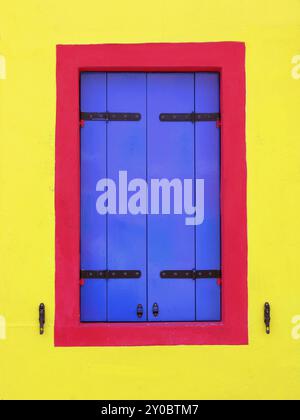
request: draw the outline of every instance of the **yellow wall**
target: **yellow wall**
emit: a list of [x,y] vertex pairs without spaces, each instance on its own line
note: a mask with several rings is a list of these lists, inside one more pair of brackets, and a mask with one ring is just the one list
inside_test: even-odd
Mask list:
[[[300,345],[299,334],[292,335],[292,318],[300,313],[300,116],[300,70],[292,63],[293,57],[300,55],[300,0],[219,0],[209,1],[189,0],[113,1],[89,0],[85,3],[74,0],[11,0],[0,4],[0,109],[0,252],[1,259],[0,300],[0,398],[292,398],[300,398]],[[248,178],[249,268],[249,313],[250,345],[246,347],[197,347],[83,348],[53,348],[54,297],[54,158],[55,136],[55,44],[216,41],[245,41],[247,50],[247,144]],[[266,336],[262,319],[262,306],[267,299],[272,303],[272,336]],[[42,337],[38,336],[37,307],[43,300],[47,307],[46,334]],[[1,324],[6,319],[6,340]]]

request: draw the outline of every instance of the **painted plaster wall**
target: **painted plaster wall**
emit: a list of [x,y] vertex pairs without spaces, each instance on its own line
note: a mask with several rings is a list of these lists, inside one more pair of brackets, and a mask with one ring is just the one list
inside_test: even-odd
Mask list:
[[[1,267],[0,290],[0,398],[292,398],[300,398],[300,316],[300,260],[299,256],[300,244],[300,152],[299,129],[300,86],[300,0],[255,0],[249,1],[217,0],[213,2],[153,0],[149,2],[116,0],[112,3],[92,0],[85,4],[68,0],[30,0],[26,1],[2,2],[0,10],[0,242]],[[206,41],[245,41],[247,57],[247,137],[248,187],[249,283],[249,328],[250,344],[246,347],[152,347],[126,348],[53,348],[54,299],[54,185],[55,109],[55,63],[56,44],[171,42],[202,42]],[[266,336],[262,319],[262,307],[267,299],[272,304],[272,335]],[[42,300],[47,306],[46,334],[40,338],[37,321],[37,307]]]

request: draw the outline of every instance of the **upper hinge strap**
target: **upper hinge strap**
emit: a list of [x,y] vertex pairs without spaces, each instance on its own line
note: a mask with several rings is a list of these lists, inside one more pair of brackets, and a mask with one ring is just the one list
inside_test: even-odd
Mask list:
[[141,271],[137,270],[81,270],[80,273],[80,278],[83,279],[119,279],[140,278],[141,276]]
[[161,278],[183,279],[202,279],[213,278],[220,279],[221,277],[221,270],[165,270],[160,273]]
[[101,112],[102,113],[94,112],[90,113],[86,112],[81,112],[81,120],[86,121],[137,121],[141,120],[141,114],[139,113],[123,113]]
[[160,121],[165,122],[194,122],[192,123],[200,122],[219,121],[221,117],[220,113],[195,113],[191,112],[193,113],[162,113],[159,117]]

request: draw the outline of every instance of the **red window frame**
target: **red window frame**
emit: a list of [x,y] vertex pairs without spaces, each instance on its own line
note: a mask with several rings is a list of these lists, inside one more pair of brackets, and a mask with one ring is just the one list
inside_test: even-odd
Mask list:
[[[68,46],[62,45],[57,46],[57,113],[56,136],[55,202],[56,216],[56,289],[55,346],[100,346],[177,345],[239,345],[248,344],[247,241],[246,176],[245,112],[245,44],[236,42],[215,43],[153,44],[124,44]],[[133,323],[80,323],[80,137],[79,114],[79,80],[81,71],[103,71],[184,72],[218,71],[221,78],[221,227],[222,259],[222,322],[214,323],[191,322]]]

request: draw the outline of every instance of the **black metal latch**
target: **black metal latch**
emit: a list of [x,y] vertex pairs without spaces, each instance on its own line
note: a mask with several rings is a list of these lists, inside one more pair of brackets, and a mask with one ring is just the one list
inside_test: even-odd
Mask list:
[[197,113],[191,112],[193,113],[161,113],[159,117],[160,121],[165,122],[191,122],[195,123],[197,122],[201,122],[220,121],[221,115],[220,117],[220,113]]
[[270,332],[270,328],[271,316],[271,310],[270,305],[267,301],[264,306],[264,320],[266,328],[266,332],[269,336]]
[[215,278],[220,279],[221,277],[221,270],[165,270],[160,273],[161,278],[182,279],[198,279]]
[[140,278],[141,276],[141,271],[137,270],[81,270],[80,274],[80,278],[83,279],[121,279]]
[[45,316],[45,306],[42,302],[39,306],[39,323],[40,335],[42,335],[44,334]]
[[137,121],[141,120],[141,114],[139,113],[121,113],[103,112],[97,113],[99,112],[90,112],[92,113],[85,112],[81,112],[81,120],[86,121]]

